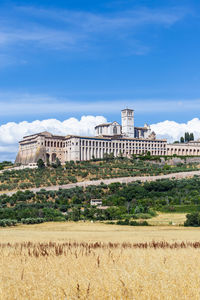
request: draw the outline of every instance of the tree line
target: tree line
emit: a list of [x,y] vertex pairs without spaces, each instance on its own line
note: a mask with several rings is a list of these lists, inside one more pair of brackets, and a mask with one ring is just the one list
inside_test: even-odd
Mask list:
[[180,140],[181,143],[187,143],[191,141],[194,141],[194,134],[193,133],[185,132],[184,136],[181,137]]
[[[171,212],[183,212],[190,213],[200,211],[200,178],[196,176],[192,179],[172,180],[166,179],[153,182],[135,182],[127,184],[115,183],[107,185],[102,183],[98,186],[78,187],[70,189],[61,189],[57,191],[47,191],[43,189],[36,193],[28,190],[23,192],[19,191],[11,196],[5,195],[0,195],[0,220],[6,219],[15,220],[20,222],[24,219],[34,218],[35,219],[40,218],[44,221],[63,221],[70,220],[74,221],[83,220],[93,220],[106,221],[132,219],[137,219],[141,218],[146,219],[156,215],[156,211]],[[104,209],[90,205],[90,199],[102,199],[102,204]]]

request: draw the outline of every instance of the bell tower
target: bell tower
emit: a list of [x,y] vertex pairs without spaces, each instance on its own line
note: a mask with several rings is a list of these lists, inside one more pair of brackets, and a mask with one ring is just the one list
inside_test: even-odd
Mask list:
[[129,137],[134,138],[134,110],[130,109],[127,108],[127,109],[122,110],[121,113],[122,129],[122,133],[125,137]]

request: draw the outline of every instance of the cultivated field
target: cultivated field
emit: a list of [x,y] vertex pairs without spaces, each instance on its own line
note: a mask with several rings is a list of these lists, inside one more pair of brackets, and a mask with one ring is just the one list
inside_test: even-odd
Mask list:
[[[151,218],[153,219],[148,219],[148,223],[151,225],[161,226],[170,225],[174,226],[183,225],[186,220],[186,214],[184,213],[161,213],[159,212],[156,217]],[[141,219],[140,221],[142,221]]]
[[134,227],[87,223],[47,223],[38,225],[28,225],[0,229],[0,257],[1,261],[0,276],[0,299],[113,299],[200,299],[200,279],[199,275],[200,263],[200,229],[196,228],[172,227]]

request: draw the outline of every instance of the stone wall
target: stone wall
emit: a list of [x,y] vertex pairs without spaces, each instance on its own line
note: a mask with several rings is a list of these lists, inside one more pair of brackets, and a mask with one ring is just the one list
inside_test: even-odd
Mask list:
[[187,163],[185,164],[194,163],[200,163],[200,157],[187,157],[183,158],[177,157],[173,157],[175,158],[171,158],[166,160],[163,158],[161,158],[161,162],[160,164],[176,165],[181,163],[183,164]]
[[39,147],[36,149],[37,150],[30,153],[27,151],[21,151],[21,148],[19,151],[16,158],[15,163],[16,164],[27,165],[31,163],[37,163],[38,160],[41,159],[45,162],[46,162],[46,151],[44,147]]

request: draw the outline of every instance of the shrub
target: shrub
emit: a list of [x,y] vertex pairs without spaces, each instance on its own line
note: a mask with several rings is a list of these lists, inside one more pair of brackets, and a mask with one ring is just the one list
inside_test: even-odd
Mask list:
[[66,220],[66,218],[64,217],[59,216],[57,217],[56,217],[52,220],[55,222],[65,222]]
[[44,161],[41,159],[40,158],[37,162],[38,169],[44,169],[45,167]]
[[152,218],[152,215],[148,213],[139,213],[137,214],[136,214],[132,216],[134,220],[135,219],[148,219]]
[[15,226],[17,224],[17,220],[13,219],[4,219],[0,220],[0,227],[13,226]]
[[146,221],[140,222],[134,221],[130,221],[129,224],[131,226],[149,226],[149,223]]
[[116,224],[119,225],[129,225],[129,220],[127,219],[123,220],[118,220]]
[[45,220],[42,218],[22,218],[21,221],[21,223],[26,224],[36,224],[43,223]]
[[127,219],[123,220],[116,221],[118,222],[115,224],[119,225],[123,225],[138,226],[149,226],[149,223],[146,221],[140,222],[134,221],[130,221]]
[[76,183],[77,181],[76,177],[74,176],[68,176],[68,178],[69,182]]
[[195,213],[187,214],[186,217],[186,221],[184,222],[184,226],[186,226],[199,227],[200,225],[200,213],[198,212],[193,212]]

